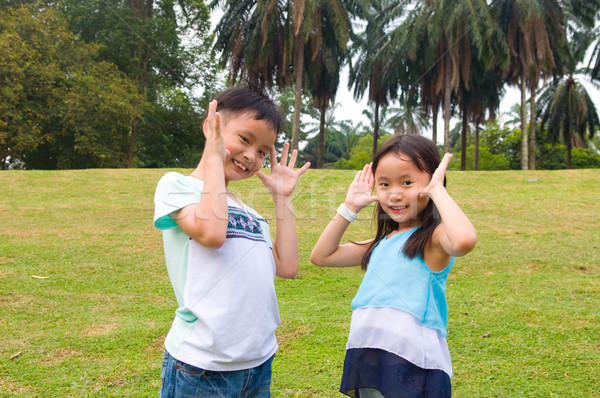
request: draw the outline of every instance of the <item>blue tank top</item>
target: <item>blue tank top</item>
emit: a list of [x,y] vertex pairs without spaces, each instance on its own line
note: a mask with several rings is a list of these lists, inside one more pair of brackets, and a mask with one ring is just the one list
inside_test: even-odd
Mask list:
[[407,240],[417,228],[415,228],[383,238],[372,252],[367,270],[358,291],[351,304],[353,309],[369,307],[390,307],[405,311],[417,317],[425,326],[436,329],[446,336],[447,318],[447,306],[445,296],[447,277],[456,258],[452,257],[447,267],[440,272],[432,272],[420,255],[410,259],[401,252]]

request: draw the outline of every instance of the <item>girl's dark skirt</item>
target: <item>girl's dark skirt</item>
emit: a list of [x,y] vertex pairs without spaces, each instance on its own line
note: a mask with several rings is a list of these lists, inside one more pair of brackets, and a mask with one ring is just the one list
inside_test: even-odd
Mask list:
[[444,371],[435,369],[423,369],[400,357],[381,349],[361,348],[363,349],[349,349],[346,353],[340,391],[350,397],[361,398],[360,389],[365,388],[376,389],[386,398],[451,398],[451,387],[450,378]]

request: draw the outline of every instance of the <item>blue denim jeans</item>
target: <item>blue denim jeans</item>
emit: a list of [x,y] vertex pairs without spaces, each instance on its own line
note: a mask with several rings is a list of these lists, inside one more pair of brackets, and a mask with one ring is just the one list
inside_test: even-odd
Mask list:
[[165,349],[162,367],[162,385],[159,398],[191,398],[195,397],[210,398],[270,398],[271,366],[274,356],[261,365],[254,368],[237,371],[210,371],[198,368],[174,359]]

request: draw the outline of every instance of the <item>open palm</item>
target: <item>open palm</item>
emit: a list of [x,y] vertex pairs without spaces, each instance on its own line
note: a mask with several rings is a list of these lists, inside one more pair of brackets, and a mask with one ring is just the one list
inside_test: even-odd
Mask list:
[[299,178],[310,166],[309,162],[305,163],[299,170],[293,170],[297,159],[297,150],[292,151],[289,162],[287,161],[289,150],[289,143],[285,143],[283,149],[279,163],[277,159],[275,150],[272,146],[270,155],[271,161],[271,171],[269,175],[259,170],[255,173],[273,196],[291,196],[297,184]]

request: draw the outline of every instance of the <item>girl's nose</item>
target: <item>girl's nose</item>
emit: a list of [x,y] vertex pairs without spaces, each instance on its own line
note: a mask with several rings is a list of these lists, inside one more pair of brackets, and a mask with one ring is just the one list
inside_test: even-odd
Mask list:
[[390,194],[390,199],[394,201],[397,201],[402,199],[403,193],[403,189],[401,189],[395,188]]

